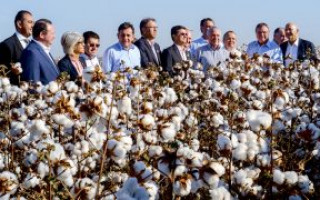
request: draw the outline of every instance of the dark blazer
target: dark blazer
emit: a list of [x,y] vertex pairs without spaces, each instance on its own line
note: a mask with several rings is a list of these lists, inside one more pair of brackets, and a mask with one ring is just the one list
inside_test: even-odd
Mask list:
[[[298,60],[302,61],[308,58],[306,53],[308,48],[309,49],[311,50],[311,55],[310,59],[316,59],[316,54],[315,47],[313,43],[309,41],[301,39],[299,39],[298,49],[298,53],[297,58]],[[287,48],[289,42],[287,41],[283,43],[280,46],[283,56],[283,61],[285,61],[286,52]]]
[[[168,47],[169,48],[163,50],[161,60],[162,60],[162,64],[164,71],[168,71],[171,76],[175,75],[174,71],[173,70],[173,66],[177,63],[182,61],[182,58],[179,51],[178,47],[174,44],[172,46]],[[189,51],[186,52],[187,56],[187,59],[191,59],[191,56]]]
[[56,80],[59,76],[60,72],[55,63],[53,63],[53,58],[50,59],[50,58],[39,44],[32,40],[27,47],[23,51],[21,57],[21,63],[23,70],[22,75],[22,79],[26,81],[40,82],[45,85],[52,81]]
[[[76,68],[71,61],[70,57],[67,55],[63,57],[58,63],[59,70],[62,72],[67,72],[70,76],[70,80],[74,81],[75,80],[80,76],[77,71]],[[82,65],[83,69],[85,67],[85,63],[84,63],[82,58],[81,57],[80,61]]]
[[139,49],[140,50],[141,58],[141,67],[146,68],[144,67],[148,67],[150,64],[154,64],[158,66],[161,66],[161,52],[160,47],[158,43],[155,43],[154,45],[157,55],[158,58],[156,58],[149,43],[145,38],[142,37],[134,43]]
[[13,84],[18,85],[19,81],[18,80],[18,76],[14,75],[13,73],[9,72],[11,69],[11,63],[21,62],[20,61],[20,59],[23,48],[16,34],[13,34],[13,35],[2,42],[1,41],[0,48],[0,64],[2,64],[6,65],[8,74],[8,76],[10,79],[11,84]]

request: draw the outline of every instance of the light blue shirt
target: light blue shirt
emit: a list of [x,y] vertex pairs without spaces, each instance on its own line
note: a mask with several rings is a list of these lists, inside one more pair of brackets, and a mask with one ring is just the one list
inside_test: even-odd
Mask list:
[[131,67],[129,68],[133,68],[140,65],[141,62],[140,53],[139,49],[134,45],[132,44],[130,48],[128,49],[124,49],[120,42],[117,43],[109,47],[105,52],[103,56],[103,70],[106,74],[108,72],[113,72],[121,70],[122,71],[126,68]]
[[191,55],[194,59],[196,57],[198,53],[197,51],[199,48],[204,46],[208,44],[208,41],[206,40],[202,37],[201,37],[193,41],[192,42],[190,48]]
[[215,50],[210,46],[212,45],[208,44],[204,46],[199,48],[198,53],[198,62],[200,62],[201,63],[203,67],[203,70],[205,73],[210,66],[216,66],[220,61],[221,63],[221,67],[225,66],[225,64],[224,62],[229,58],[230,54],[231,53],[224,48],[220,46],[220,48]]
[[257,53],[262,56],[262,55],[267,54],[270,58],[272,61],[281,62],[282,62],[282,53],[280,47],[273,41],[268,40],[267,44],[261,45],[257,42],[259,41],[254,41],[250,43],[249,44],[247,50],[248,55],[251,57],[255,54],[253,53]]

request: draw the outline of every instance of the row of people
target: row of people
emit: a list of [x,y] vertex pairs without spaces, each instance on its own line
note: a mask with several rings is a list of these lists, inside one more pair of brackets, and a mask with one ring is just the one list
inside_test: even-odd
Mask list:
[[[160,66],[171,75],[175,75],[174,71],[172,67],[178,62],[191,59],[201,63],[205,70],[210,66],[215,65],[219,62],[223,62],[230,56],[230,52],[237,52],[237,37],[234,31],[227,31],[223,36],[223,41],[221,41],[221,32],[212,19],[208,17],[200,21],[200,29],[203,35],[198,39],[192,41],[191,32],[186,26],[178,25],[171,28],[171,37],[174,44],[162,51],[159,44],[155,41],[158,29],[156,20],[152,18],[145,18],[140,23],[141,39],[134,41],[135,30],[132,24],[128,22],[122,23],[118,28],[118,42],[105,50],[102,61],[102,68],[105,73],[112,71],[123,70],[124,68],[137,66],[146,67],[153,65]],[[32,14],[28,11],[21,10],[17,14],[14,21],[16,29],[16,33],[9,38],[3,41],[0,45],[0,64],[7,65],[10,81],[14,84],[18,83],[17,75],[13,73],[12,67],[11,63],[21,62],[23,71],[21,76],[22,80],[31,81],[41,81],[44,85],[56,79],[61,72],[68,72],[72,81],[82,75],[84,70],[99,64],[99,62],[96,56],[100,45],[100,39],[98,34],[91,31],[87,31],[82,35],[74,31],[66,32],[62,35],[61,42],[65,55],[56,65],[55,61],[50,53],[50,48],[55,38],[55,32],[54,27],[51,21],[46,19],[37,20],[34,24]],[[257,40],[249,43],[246,53],[251,57],[256,53],[260,55],[268,55],[270,59],[276,62],[283,62],[287,66],[291,61],[308,59],[316,57],[314,45],[310,42],[299,38],[299,30],[297,25],[293,23],[287,23],[284,29],[280,27],[274,31],[274,41],[269,40],[269,26],[265,23],[260,23],[256,26],[255,31]]]

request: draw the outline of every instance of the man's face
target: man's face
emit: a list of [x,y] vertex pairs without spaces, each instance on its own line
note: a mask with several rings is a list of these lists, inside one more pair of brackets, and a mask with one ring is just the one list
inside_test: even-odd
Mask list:
[[296,25],[294,24],[289,23],[289,24],[286,25],[285,29],[285,33],[289,41],[293,43],[294,42],[297,40],[299,33],[299,31]]
[[158,28],[156,22],[152,21],[149,21],[142,29],[142,33],[145,38],[151,40],[155,39],[157,35],[157,30]]
[[100,46],[99,39],[94,38],[90,38],[87,41],[86,45],[85,43],[85,52],[89,57],[93,57],[97,55],[98,50]]
[[269,31],[268,27],[264,26],[262,26],[256,30],[256,35],[257,39],[260,44],[265,44],[269,39]]
[[209,21],[207,21],[203,24],[204,25],[200,27],[201,33],[202,31],[203,37],[204,35],[206,39],[207,35],[207,31],[211,28],[215,26],[214,25],[213,22],[208,20]]
[[52,24],[47,24],[47,26],[46,30],[45,30],[40,33],[40,37],[42,42],[45,46],[50,47],[52,45],[55,38],[55,30]]
[[189,48],[190,48],[192,40],[192,36],[191,31],[187,31],[187,41],[186,45],[187,43],[186,47]]
[[185,29],[182,29],[178,30],[178,31],[176,35],[173,35],[173,37],[175,44],[182,46],[186,46],[187,42],[187,30]]
[[32,30],[34,23],[32,15],[31,15],[27,13],[26,12],[23,16],[23,19],[21,21],[17,21],[18,32],[22,34],[22,35],[26,37],[30,37],[32,34]]
[[209,36],[209,42],[212,47],[215,48],[219,47],[220,41],[220,36],[221,34],[219,30],[218,29],[214,29]]
[[280,29],[274,36],[274,39],[277,43],[278,44],[280,45],[281,44],[287,40],[287,38],[285,34],[285,30],[284,29]]
[[124,48],[130,48],[130,47],[132,43],[134,38],[133,31],[131,28],[126,28],[128,29],[124,29],[119,32],[118,35],[119,42],[121,43]]
[[231,50],[235,49],[236,47],[237,39],[235,33],[231,32],[229,33],[228,33],[224,41],[223,40],[225,48],[230,51]]

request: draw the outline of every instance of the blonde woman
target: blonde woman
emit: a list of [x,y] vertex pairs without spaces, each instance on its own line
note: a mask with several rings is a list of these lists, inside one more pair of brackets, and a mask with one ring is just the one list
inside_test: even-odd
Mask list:
[[58,62],[58,66],[61,72],[67,72],[70,76],[70,80],[75,80],[82,76],[83,70],[85,64],[81,58],[80,60],[80,54],[83,54],[85,50],[84,45],[84,40],[81,34],[76,32],[70,32],[65,32],[62,36],[61,40],[61,44],[63,48],[63,50],[66,55]]

